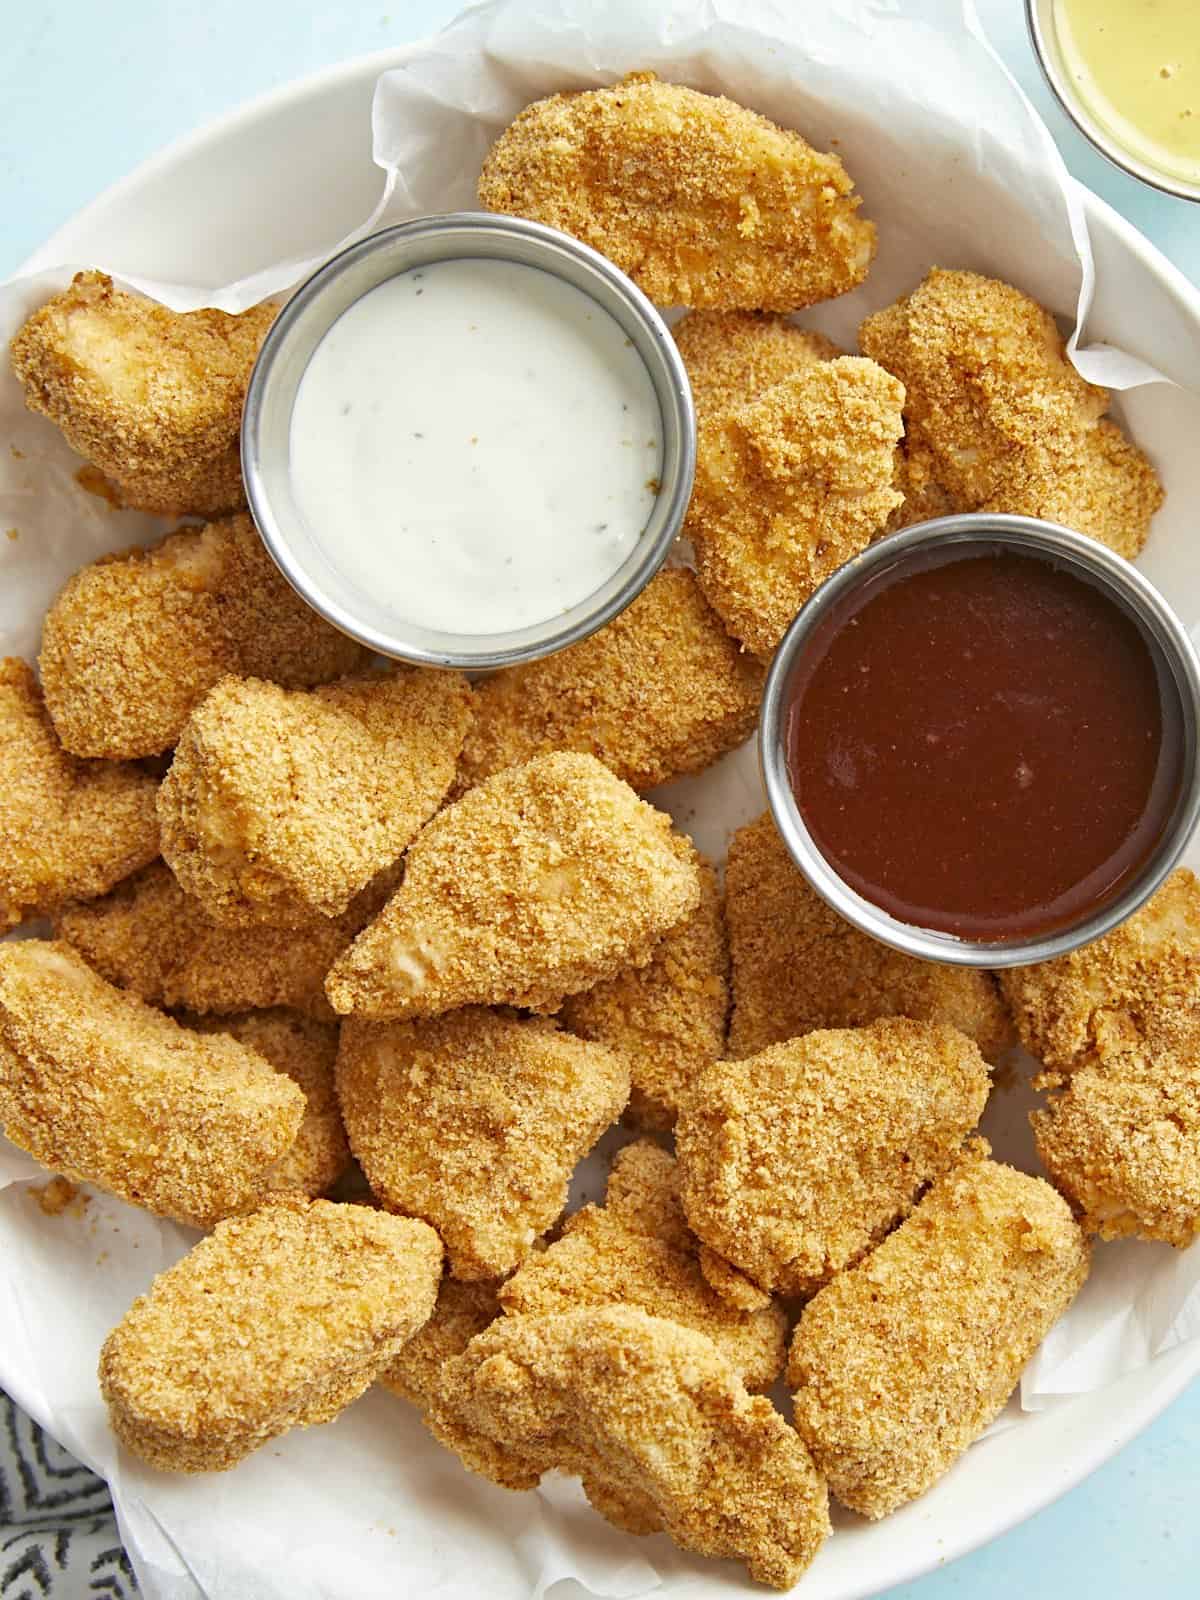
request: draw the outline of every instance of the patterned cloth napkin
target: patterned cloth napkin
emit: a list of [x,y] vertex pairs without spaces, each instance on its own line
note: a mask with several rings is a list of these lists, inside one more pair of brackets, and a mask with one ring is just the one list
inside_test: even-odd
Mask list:
[[69,1455],[0,1391],[0,1600],[135,1600],[139,1590],[120,1541],[106,1484]]

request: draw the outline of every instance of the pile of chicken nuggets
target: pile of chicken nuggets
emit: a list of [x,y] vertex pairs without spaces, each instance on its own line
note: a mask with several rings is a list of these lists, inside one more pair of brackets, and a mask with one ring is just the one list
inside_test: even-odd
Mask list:
[[[1025,511],[1064,521],[1134,557],[1163,495],[1152,466],[1070,364],[1052,316],[1010,285],[942,268],[862,324],[859,353],[843,352],[787,314],[862,284],[876,245],[842,162],[734,103],[638,73],[611,87],[530,105],[486,156],[480,203],[565,228],[606,253],[661,305],[689,308],[675,328],[699,414],[698,472],[686,529],[695,563],[662,570],[622,615],[582,644],[470,685],[460,674],[381,665],[303,606],[274,568],[247,513],[235,456],[242,396],[272,311],[171,313],[86,272],[27,320],[11,350],[29,405],[53,421],[125,504],[189,519],[154,545],[103,558],[74,575],[48,610],[39,662],[0,665],[0,928],[49,918],[53,936],[0,943],[0,1125],[47,1168],[205,1233],[131,1308],[103,1345],[99,1381],[118,1437],[165,1471],[221,1471],[292,1427],[328,1421],[376,1382],[404,1398],[469,1469],[518,1491],[555,1469],[578,1475],[595,1510],[632,1534],[666,1530],[686,1550],[740,1560],[762,1583],[790,1587],[830,1534],[828,1496],[873,1519],[925,1492],[989,1424],[1089,1271],[1089,1234],[1190,1242],[1200,1228],[1200,884],[1182,870],[1125,926],[1073,955],[1004,975],[918,963],[846,925],[807,887],[767,815],[734,832],[719,870],[644,792],[710,766],[753,733],[766,663],[799,605],[846,559],[889,530],[947,510]],[[1043,1065],[1035,1135],[1049,1181],[997,1163],[977,1131],[998,1057],[1018,1039]],[[565,1214],[574,1169],[621,1119],[633,1136],[614,1160],[604,1201]],[[791,1416],[765,1396],[783,1375]]]

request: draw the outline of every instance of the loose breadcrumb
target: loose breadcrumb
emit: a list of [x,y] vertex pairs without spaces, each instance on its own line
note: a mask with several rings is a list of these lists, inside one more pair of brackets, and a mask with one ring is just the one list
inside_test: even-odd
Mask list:
[[214,920],[230,925],[302,926],[315,915],[338,916],[375,875],[395,861],[439,806],[452,784],[471,713],[470,687],[459,673],[401,669],[347,678],[313,691],[288,690],[259,679],[223,678],[204,698],[186,723],[157,800],[164,857],[185,890],[199,900]]
[[717,415],[698,429],[696,481],[684,531],[693,541],[700,587],[733,636],[758,656],[770,655],[798,610],[825,578],[879,534],[902,498],[893,483],[904,387],[874,362],[852,356],[809,364],[742,405]]
[[627,1118],[638,1126],[662,1132],[672,1128],[685,1091],[708,1064],[724,1053],[729,1001],[729,958],[720,893],[712,865],[701,857],[701,899],[697,908],[663,937],[646,967],[634,968],[565,1001],[559,1016],[564,1025],[582,1037],[595,1040],[626,1055],[630,1065],[632,1089]]
[[441,1247],[435,1232],[422,1223],[361,1208],[288,1196],[248,1216],[226,1221],[137,1298],[100,1352],[99,1379],[113,1429],[123,1444],[158,1470],[186,1472],[225,1470],[291,1427],[328,1422],[362,1393],[431,1314],[441,1271]]
[[399,1397],[408,1400],[424,1412],[432,1402],[441,1381],[441,1373],[446,1363],[464,1352],[473,1338],[491,1324],[500,1313],[496,1283],[485,1281],[467,1283],[447,1276],[442,1282],[433,1314],[417,1334],[408,1340],[380,1377],[381,1384]]
[[304,1111],[304,1095],[293,1081],[272,1069],[261,1055],[230,1038],[200,1036],[99,978],[67,944],[25,941],[0,945],[0,1123],[9,1139],[52,1170],[76,1181],[94,1183],[152,1212],[203,1227],[257,1204],[269,1188],[271,1168],[295,1141]]
[[831,360],[844,353],[823,335],[801,327],[783,317],[755,312],[695,311],[685,316],[671,329],[689,376],[698,424],[707,421],[756,398],[767,389],[818,361]]
[[731,951],[733,1002],[729,1044],[732,1056],[751,1056],[767,1046],[819,1028],[855,1027],[891,1015],[951,1024],[975,1040],[986,1057],[992,1059],[1012,1041],[1008,1017],[991,976],[979,970],[925,963],[874,941],[838,916],[812,889],[793,862],[768,813],[731,836],[726,873],[726,915]]
[[133,765],[84,762],[62,750],[30,666],[14,657],[0,661],[0,931],[49,913],[69,898],[89,899],[102,895],[158,854],[158,824],[154,809],[155,780]]
[[78,272],[70,285],[31,315],[11,343],[12,364],[29,408],[52,419],[75,449],[111,480],[123,505],[160,514],[214,516],[246,506],[240,466],[239,433],[246,387],[258,350],[278,308],[262,304],[235,316],[210,308],[182,314],[116,288],[106,273]]
[[838,1500],[867,1517],[880,1518],[929,1489],[999,1413],[1033,1352],[1087,1278],[1087,1245],[1065,1202],[1045,1182],[986,1159],[986,1143],[933,1187],[908,1220],[859,1265],[836,1278],[804,1308],[788,1359],[796,1425]]
[[987,1067],[975,1043],[950,1026],[894,1018],[857,1029],[816,1031],[740,1061],[720,1061],[700,1075],[681,1111],[676,1130],[681,1196],[690,1225],[704,1242],[764,1290],[791,1296],[806,1296],[859,1259],[910,1211],[924,1187],[951,1167],[981,1115],[991,1087]]
[[749,1395],[731,1365],[704,1335],[631,1307],[605,1306],[544,1317],[503,1317],[472,1341],[463,1355],[448,1363],[430,1419],[436,1434],[472,1468],[508,1487],[530,1487],[549,1469],[580,1475],[592,1506],[617,1526],[638,1534],[664,1530],[685,1550],[743,1560],[754,1579],[788,1589],[811,1562],[830,1530],[825,1489],[800,1439],[765,1398]]
[[[669,1228],[664,1237],[654,1223],[664,1204],[655,1195],[644,1213],[631,1204],[619,1184],[604,1208],[588,1205],[568,1218],[559,1237],[543,1252],[530,1256],[500,1290],[500,1303],[508,1315],[545,1316],[590,1305],[628,1304],[707,1335],[736,1370],[749,1390],[766,1390],[782,1370],[787,1322],[782,1308],[773,1305],[746,1313],[728,1304],[707,1284],[697,1261],[699,1242],[687,1232],[682,1244]],[[644,1161],[667,1196],[666,1205],[677,1203],[678,1179],[674,1158],[651,1143],[625,1147],[617,1162]]]
[[129,758],[160,754],[174,745],[191,711],[225,673],[264,677],[288,687],[309,687],[365,667],[369,654],[314,613],[278,572],[248,515],[173,533],[156,544],[106,557],[79,570],[58,595],[45,617],[39,662],[48,709],[64,747],[83,757]]
[[658,939],[700,903],[700,876],[691,843],[672,833],[669,817],[648,805],[592,756],[558,752],[503,771],[470,791],[428,823],[405,857],[405,881],[385,909],[336,963],[325,988],[337,1012],[384,1018],[430,1016],[467,1004],[509,1004],[537,1010],[554,1010],[564,997],[649,960]]
[[460,769],[460,787],[466,788],[506,767],[555,750],[573,750],[593,755],[638,791],[700,771],[748,738],[755,728],[763,679],[762,666],[741,652],[703,596],[692,571],[675,569],[660,572],[622,614],[587,640],[538,661],[498,672],[480,682],[475,692],[475,721],[466,741]]
[[376,1196],[390,1210],[422,1217],[436,1228],[445,1242],[451,1275],[473,1282],[508,1274],[563,1211],[573,1168],[621,1113],[629,1093],[629,1066],[615,1053],[557,1030],[553,1022],[467,1007],[436,1019],[407,1023],[376,1024],[351,1021],[342,1026],[337,1065],[337,1091],[350,1145]]
[[875,227],[855,215],[860,202],[839,157],[814,151],[802,137],[723,97],[710,96],[640,71],[607,88],[552,96],[529,105],[492,146],[479,177],[478,196],[484,208],[535,219],[574,235],[615,261],[651,299],[661,304],[727,309],[788,310],[843,294],[863,281],[875,252]]
[[1124,1042],[1136,1043],[1147,1013],[1189,1004],[1200,986],[1200,885],[1192,872],[1179,868],[1144,906],[1105,937],[1045,963],[1009,969],[1001,977],[1001,986],[1012,1012],[1021,1044],[1051,1072],[1070,1073],[1095,1052],[1108,1053]]

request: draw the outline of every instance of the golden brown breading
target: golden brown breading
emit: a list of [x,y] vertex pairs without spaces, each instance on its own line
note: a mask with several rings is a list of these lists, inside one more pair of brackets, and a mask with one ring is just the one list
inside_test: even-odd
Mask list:
[[1000,1413],[1029,1357],[1084,1283],[1089,1265],[1088,1247],[1065,1202],[1043,1181],[988,1160],[984,1142],[930,1190],[907,1221],[858,1266],[836,1277],[804,1309],[790,1350],[789,1371],[797,1427],[839,1501],[866,1516],[878,1519],[927,1490]]
[[991,1086],[987,1066],[972,1040],[948,1025],[891,1018],[858,1029],[815,1031],[743,1060],[718,1062],[701,1074],[681,1110],[676,1129],[680,1191],[688,1222],[702,1240],[764,1290],[795,1297],[813,1293],[835,1273],[855,1263],[911,1209],[923,1188],[951,1167],[982,1113]]
[[840,295],[863,281],[875,252],[875,227],[856,215],[859,200],[839,157],[815,151],[798,135],[723,97],[705,95],[641,71],[607,88],[552,96],[529,105],[491,147],[478,182],[479,201],[490,210],[528,217],[571,233],[615,261],[651,299],[661,304],[727,309],[788,310]]
[[239,434],[245,391],[258,350],[277,308],[266,303],[234,316],[211,308],[182,314],[115,288],[107,275],[92,271],[77,273],[70,286],[33,313],[11,343],[12,364],[29,408],[54,420],[70,444],[111,480],[123,505],[160,514],[213,516],[242,508],[246,502],[240,467]]
[[1071,1072],[1095,1052],[1106,1054],[1139,1038],[1146,1015],[1190,1002],[1200,984],[1200,885],[1192,872],[1181,868],[1173,873],[1144,907],[1103,938],[1045,963],[1006,970],[1000,980],[1023,1046],[1052,1072]]
[[288,1077],[274,1071],[263,1057],[231,1038],[200,1036],[99,978],[67,944],[26,941],[0,945],[0,1121],[9,1139],[52,1170],[76,1181],[92,1182],[150,1211],[201,1227],[257,1204],[269,1188],[271,1168],[295,1141],[304,1111],[304,1094]]
[[424,1412],[431,1404],[441,1379],[441,1373],[446,1362],[462,1354],[472,1339],[490,1325],[500,1313],[496,1283],[488,1281],[467,1283],[447,1276],[442,1282],[434,1311],[420,1331],[410,1338],[380,1377],[379,1382],[396,1395],[411,1402]]
[[507,1487],[531,1487],[544,1472],[555,1468],[580,1476],[593,1507],[615,1524],[637,1534],[664,1530],[682,1547],[703,1555],[741,1558],[753,1578],[780,1588],[791,1587],[812,1560],[830,1529],[825,1488],[799,1438],[765,1398],[749,1395],[731,1365],[704,1335],[628,1306],[605,1306],[544,1317],[502,1317],[447,1365],[430,1420],[436,1434],[471,1467]]
[[185,890],[199,900],[213,919],[228,925],[302,926],[315,915],[340,916],[360,889],[401,855],[451,787],[471,713],[471,690],[460,673],[401,669],[346,678],[314,691],[289,691],[260,679],[224,677],[197,706],[186,724],[157,800],[163,856]]
[[369,1017],[400,1018],[434,1015],[467,1004],[504,1004],[553,1011],[564,997],[649,960],[658,939],[700,903],[700,877],[692,844],[671,832],[670,819],[647,804],[592,756],[558,752],[501,772],[466,794],[428,823],[405,857],[405,881],[384,910],[333,966],[325,989],[336,1011]]
[[475,692],[475,722],[468,735],[460,768],[460,787],[469,787],[503,768],[555,750],[571,749],[593,755],[639,791],[702,770],[749,737],[755,727],[763,680],[762,666],[741,652],[703,596],[692,571],[677,569],[660,572],[620,616],[584,641],[539,661],[497,672],[480,683]]
[[452,1275],[471,1282],[509,1273],[563,1211],[573,1169],[624,1108],[629,1092],[628,1064],[613,1052],[560,1031],[548,1020],[466,1007],[442,1017],[417,1022],[380,1024],[349,1021],[342,1026],[336,1073],[338,1097],[350,1145],[376,1196],[388,1209],[422,1217],[436,1227],[445,1244]]
[[[747,1313],[728,1304],[707,1284],[698,1264],[699,1241],[687,1234],[685,1243],[655,1232],[655,1204],[646,1216],[634,1214],[619,1186],[612,1206],[586,1206],[566,1219],[560,1236],[542,1253],[530,1256],[500,1290],[499,1301],[507,1314],[545,1316],[589,1305],[629,1304],[707,1335],[753,1391],[768,1388],[782,1369],[787,1321],[782,1308],[774,1305]],[[666,1183],[673,1197],[679,1188],[675,1161],[649,1143],[643,1148],[665,1157]]]
[[821,334],[800,327],[784,317],[744,311],[696,311],[685,316],[671,329],[688,373],[698,422],[706,422],[736,406],[757,398],[766,389],[818,361],[831,360],[845,353]]
[[1142,547],[1164,495],[1150,462],[1110,421],[1099,421],[1109,404],[1108,391],[1083,381],[1068,359],[1064,342],[1050,313],[1011,285],[968,272],[933,269],[913,293],[864,321],[859,333],[862,349],[905,384],[906,447],[919,462],[931,495],[945,498],[945,510],[1021,513],[1059,521],[1095,537],[1131,559]]
[[826,577],[880,533],[901,497],[893,482],[904,392],[900,384],[875,363],[854,356],[809,364],[749,402],[717,415],[698,429],[696,481],[684,531],[693,541],[700,587],[733,636],[758,656],[768,656],[779,642],[796,612]]
[[1106,1239],[1132,1235],[1161,1240],[1184,1249],[1200,1234],[1200,978],[1187,1004],[1171,1001],[1143,1016],[1136,1041],[1118,1033],[1065,1079],[1049,1074],[1043,1082],[1063,1090],[1031,1115],[1038,1151],[1055,1185],[1069,1198],[1086,1229]]
[[813,891],[791,858],[768,813],[731,836],[726,872],[726,915],[731,951],[733,1000],[729,1045],[732,1056],[748,1056],[776,1043],[817,1028],[855,1027],[891,1015],[951,1024],[974,1039],[986,1057],[993,1058],[1012,1041],[1008,1017],[991,976],[978,970],[925,963],[878,943],[842,919]]
[[80,756],[123,758],[158,754],[174,745],[192,709],[226,672],[262,677],[295,688],[308,687],[360,669],[368,663],[368,652],[324,621],[301,600],[275,567],[249,517],[242,515],[198,529],[183,529],[148,547],[106,557],[81,569],[62,589],[45,617],[39,662],[48,709],[64,746]]
[[155,778],[132,765],[84,762],[63,750],[48,716],[32,668],[14,657],[0,662],[0,932],[34,916],[46,915],[70,897],[89,899],[103,894],[131,873],[150,862],[158,853],[158,824],[154,809]]
[[138,1298],[104,1343],[98,1375],[114,1433],[136,1455],[160,1470],[187,1472],[225,1470],[288,1429],[329,1421],[361,1394],[432,1313],[443,1255],[436,1234],[423,1223],[357,1207],[286,1196],[252,1214],[222,1223]]
[[898,449],[893,487],[903,495],[903,501],[893,512],[884,530],[889,533],[920,522],[954,514],[966,508],[938,483],[934,474],[932,459],[928,449],[905,438]]
[[271,1190],[298,1191],[312,1198],[327,1192],[349,1166],[350,1154],[337,1100],[334,1073],[338,1041],[337,1026],[312,1020],[294,1011],[279,1008],[223,1018],[188,1018],[188,1025],[200,1033],[226,1033],[263,1057],[275,1070],[285,1074],[299,1086],[305,1097],[305,1112],[295,1140],[269,1173]]
[[664,936],[646,967],[628,970],[564,1002],[560,1015],[563,1024],[582,1037],[595,1040],[625,1054],[630,1063],[632,1087],[628,1116],[635,1125],[664,1132],[673,1126],[682,1096],[704,1067],[724,1053],[729,997],[729,959],[720,894],[712,865],[700,858],[702,896],[698,908]]

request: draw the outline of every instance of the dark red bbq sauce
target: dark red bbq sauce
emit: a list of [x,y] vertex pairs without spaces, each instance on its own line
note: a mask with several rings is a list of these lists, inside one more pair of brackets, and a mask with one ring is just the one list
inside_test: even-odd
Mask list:
[[995,546],[953,551],[881,574],[816,633],[796,672],[788,721],[788,769],[797,803],[816,847],[850,887],[901,921],[980,942],[1037,935],[1071,924],[1113,897],[1146,861],[1160,837],[1179,793],[1181,752],[1176,706],[1154,650],[1136,623],[1098,588],[1045,560]]

